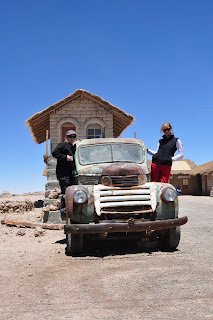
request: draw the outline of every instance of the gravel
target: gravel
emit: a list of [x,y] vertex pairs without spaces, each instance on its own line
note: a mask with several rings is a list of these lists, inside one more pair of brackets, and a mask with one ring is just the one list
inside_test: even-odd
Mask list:
[[[53,230],[46,230],[42,236],[34,237],[35,229],[22,229],[26,233],[22,236],[16,236],[19,228],[0,225],[0,314],[2,320],[11,319],[17,320],[66,319],[80,320],[85,319],[118,320],[135,319],[146,320],[213,319],[213,288],[212,284],[213,272],[213,239],[212,235],[213,223],[213,198],[209,197],[181,196],[179,200],[180,206],[180,216],[187,215],[189,219],[188,223],[181,227],[181,242],[176,252],[164,252],[155,250],[146,252],[136,247],[135,242],[114,241],[110,242],[103,241],[87,242],[86,248],[80,257],[65,256],[65,236],[63,231]],[[18,220],[18,214],[14,216],[14,220]],[[35,215],[40,216],[38,210]]]

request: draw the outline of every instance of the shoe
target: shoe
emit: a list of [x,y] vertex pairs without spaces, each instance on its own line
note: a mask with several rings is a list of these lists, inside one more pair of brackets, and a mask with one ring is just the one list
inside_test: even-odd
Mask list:
[[62,214],[66,214],[66,208],[60,208],[60,213]]

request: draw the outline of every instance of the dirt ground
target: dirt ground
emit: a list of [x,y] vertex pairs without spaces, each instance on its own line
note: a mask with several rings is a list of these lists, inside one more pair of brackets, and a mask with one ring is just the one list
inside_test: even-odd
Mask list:
[[[189,219],[188,223],[181,227],[181,241],[177,251],[173,252],[154,251],[149,252],[141,251],[132,240],[124,243],[120,241],[87,243],[86,248],[80,257],[65,256],[65,237],[63,231],[53,230],[46,230],[42,236],[35,238],[34,229],[0,226],[0,319],[29,320],[67,319],[80,320],[84,319],[119,320],[132,319],[136,320],[157,319],[168,320],[191,319],[213,319],[213,288],[212,284],[213,274],[213,198],[205,197],[181,196],[179,200],[180,206],[180,216],[187,215]],[[22,221],[42,221],[42,210],[38,208],[31,212],[15,214],[2,214],[0,219],[12,219]],[[33,200],[38,200],[40,195],[36,195]],[[20,229],[23,235],[18,235]]]

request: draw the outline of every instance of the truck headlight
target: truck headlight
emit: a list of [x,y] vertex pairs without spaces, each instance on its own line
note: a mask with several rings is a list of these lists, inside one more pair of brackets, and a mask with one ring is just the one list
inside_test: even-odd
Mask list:
[[177,192],[173,189],[169,187],[167,188],[165,188],[162,193],[162,198],[164,202],[172,202],[176,199],[177,195]]
[[79,190],[75,192],[73,196],[73,199],[76,204],[83,204],[87,202],[87,195],[85,191],[83,190]]

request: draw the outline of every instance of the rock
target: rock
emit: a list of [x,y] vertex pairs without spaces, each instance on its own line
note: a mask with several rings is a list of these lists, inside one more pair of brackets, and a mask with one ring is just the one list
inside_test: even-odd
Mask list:
[[11,212],[9,213],[16,212],[26,211],[30,211],[34,210],[33,202],[31,200],[27,199],[23,201],[9,201],[9,200],[1,202],[0,205],[0,210],[6,212]]
[[56,207],[57,207],[57,211],[60,207],[60,202],[62,201],[59,200],[57,200],[53,202],[52,205]]
[[50,211],[50,206],[48,205],[44,207],[42,208],[44,209],[42,209],[44,213],[46,213]]
[[54,191],[59,195],[61,194],[61,190],[59,188],[55,187]]
[[51,203],[49,207],[50,211],[54,211],[58,210],[57,206],[56,206],[52,204]]
[[35,237],[39,237],[43,235],[45,231],[45,230],[39,227],[36,227],[35,232],[34,230],[34,235]]
[[26,199],[25,202],[25,209],[26,211],[30,211],[34,210],[34,204],[30,199]]
[[57,192],[53,191],[51,191],[49,195],[49,198],[52,199],[57,199],[58,197],[58,196]]
[[26,234],[24,233],[26,233],[24,229],[19,229],[21,230],[18,230],[16,234],[18,236],[22,236]]

